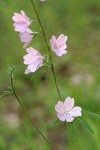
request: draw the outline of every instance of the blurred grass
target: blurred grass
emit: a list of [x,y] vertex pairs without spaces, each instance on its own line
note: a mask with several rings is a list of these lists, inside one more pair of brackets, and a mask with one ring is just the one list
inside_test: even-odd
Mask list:
[[[46,32],[48,39],[50,39],[53,34],[58,36],[62,33],[68,35],[68,55],[59,58],[54,54],[52,52],[58,82],[63,100],[68,96],[74,97],[76,101],[76,105],[80,105],[85,109],[100,114],[100,107],[99,109],[100,101],[100,41],[100,0],[86,0],[82,1],[78,0],[75,1],[71,0],[59,0],[57,1],[48,1],[42,4],[36,0],[36,5]],[[69,150],[68,144],[67,133],[67,129],[63,124],[57,127],[49,129],[48,127],[52,121],[56,119],[56,113],[54,109],[55,104],[59,100],[54,84],[50,68],[42,68],[32,75],[25,75],[24,72],[26,66],[23,63],[23,57],[26,52],[22,48],[22,44],[19,39],[18,34],[14,31],[13,27],[12,16],[14,12],[20,12],[20,10],[24,10],[29,17],[34,20],[36,19],[33,9],[30,2],[25,0],[21,1],[0,0],[0,61],[1,59],[0,68],[0,92],[2,92],[9,83],[9,80],[7,74],[7,70],[10,65],[16,65],[15,78],[15,87],[18,94],[26,106],[33,120],[35,120],[43,132],[53,143],[57,150]],[[25,117],[22,112],[18,103],[13,96],[6,96],[0,100],[0,150],[33,150],[37,149],[38,144],[38,150],[50,150],[44,141],[37,133],[34,128]],[[72,144],[74,150],[100,150],[100,132],[99,134],[100,123],[97,119],[93,119],[91,116],[86,119],[88,119],[95,132],[93,136],[88,133],[78,122],[76,118],[75,122],[77,127],[77,134],[76,138]],[[31,45],[42,53],[47,52],[46,46],[41,36],[34,39]],[[33,22],[32,29],[38,31],[39,27],[37,23]]]

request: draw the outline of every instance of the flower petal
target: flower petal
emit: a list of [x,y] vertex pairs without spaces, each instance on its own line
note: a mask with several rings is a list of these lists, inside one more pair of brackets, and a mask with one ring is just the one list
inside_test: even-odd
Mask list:
[[31,72],[35,72],[38,68],[42,66],[42,61],[40,60],[37,61],[31,64],[27,67],[30,71],[31,69]]
[[55,110],[59,113],[64,113],[65,111],[65,107],[63,102],[62,101],[58,101],[58,102],[55,106]]
[[36,55],[38,54],[38,51],[31,47],[26,49],[27,53],[33,54]]
[[66,50],[55,50],[56,55],[60,57],[61,56],[64,54],[68,53],[67,52]]
[[69,111],[73,108],[74,104],[74,98],[69,97],[68,96],[65,100],[64,104],[67,111]]
[[65,121],[66,117],[66,114],[57,113],[57,117],[62,121]]
[[83,108],[76,106],[78,107],[75,107],[69,112],[71,116],[75,117],[82,116],[82,111],[81,113],[82,109]]
[[31,42],[26,42],[23,46],[23,48],[26,48],[30,43]]
[[25,74],[29,74],[31,71],[32,70],[26,69],[25,72]]
[[61,34],[58,38],[56,42],[57,42],[58,45],[62,44],[66,42],[68,38],[67,36],[64,36],[64,34]]
[[68,122],[72,122],[74,119],[74,117],[68,114],[66,116],[66,121]]
[[53,35],[50,41],[51,45],[55,45],[56,41],[56,37]]

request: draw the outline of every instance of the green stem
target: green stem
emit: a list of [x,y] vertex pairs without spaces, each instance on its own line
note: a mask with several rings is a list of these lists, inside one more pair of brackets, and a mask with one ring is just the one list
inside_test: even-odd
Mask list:
[[43,34],[44,40],[47,46],[47,47],[50,57],[52,63],[51,64],[51,68],[53,76],[55,83],[56,88],[58,93],[59,98],[61,101],[61,96],[58,86],[55,73],[54,69],[53,62],[51,54],[51,51],[47,40],[45,32],[40,19],[39,15],[35,6],[35,4],[33,0],[31,0],[32,5],[36,14],[40,27]]
[[11,74],[10,82],[11,84],[12,91],[14,95],[18,101],[23,111],[27,116],[31,122],[34,127],[35,127],[37,131],[44,139],[52,150],[56,150],[55,149],[50,143],[47,139],[42,133],[39,128],[38,128],[36,124],[31,118],[24,105],[20,100],[15,91],[13,83],[13,74]]

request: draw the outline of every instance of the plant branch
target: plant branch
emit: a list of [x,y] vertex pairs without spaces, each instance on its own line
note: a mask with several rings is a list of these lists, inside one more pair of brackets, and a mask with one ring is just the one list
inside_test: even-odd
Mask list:
[[44,139],[52,150],[56,150],[55,149],[50,143],[47,139],[42,133],[36,124],[31,118],[24,105],[20,100],[15,91],[13,83],[13,74],[11,74],[10,81],[11,86],[12,90],[12,91],[14,95],[18,101],[23,111],[27,116],[32,124],[36,129],[37,131]]
[[58,94],[60,100],[61,100],[61,96],[58,86],[56,77],[54,69],[53,62],[51,54],[51,51],[47,40],[45,32],[40,19],[39,15],[35,6],[34,0],[31,0],[32,5],[37,17],[37,19],[38,21],[43,35],[45,43],[46,43],[47,47],[50,57],[52,63],[51,64],[51,68],[54,80],[55,84]]

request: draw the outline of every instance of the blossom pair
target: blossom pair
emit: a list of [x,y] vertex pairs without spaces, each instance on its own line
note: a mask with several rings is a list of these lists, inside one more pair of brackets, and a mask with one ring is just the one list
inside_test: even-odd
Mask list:
[[12,18],[14,22],[14,25],[13,23],[15,30],[15,31],[19,32],[19,36],[22,42],[25,43],[23,47],[24,48],[28,46],[32,40],[33,36],[33,33],[29,28],[32,22],[32,20],[30,20],[30,18],[26,15],[24,11],[21,11],[20,15],[19,13],[14,13],[14,16]]

